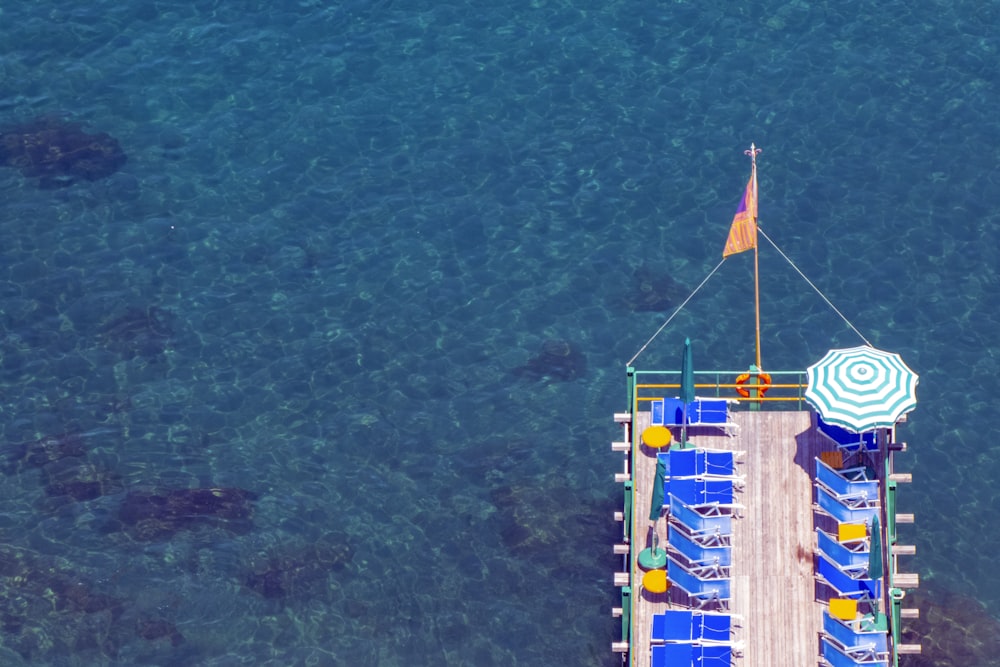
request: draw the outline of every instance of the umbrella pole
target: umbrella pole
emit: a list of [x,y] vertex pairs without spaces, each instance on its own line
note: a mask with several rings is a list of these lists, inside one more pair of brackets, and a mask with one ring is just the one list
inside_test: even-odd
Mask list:
[[650,546],[640,551],[637,557],[637,561],[640,566],[646,570],[663,568],[666,564],[666,551],[659,548],[659,540],[657,531],[658,519],[652,523],[652,532]]

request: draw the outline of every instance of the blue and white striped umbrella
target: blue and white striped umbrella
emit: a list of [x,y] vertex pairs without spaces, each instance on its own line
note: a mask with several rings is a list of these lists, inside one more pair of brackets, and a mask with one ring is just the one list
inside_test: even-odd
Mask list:
[[804,397],[813,406],[826,422],[836,424],[857,432],[862,432],[880,427],[890,427],[917,405],[915,393],[918,377],[902,360],[898,354],[881,351],[869,346],[831,350],[820,361],[807,368],[808,385]]

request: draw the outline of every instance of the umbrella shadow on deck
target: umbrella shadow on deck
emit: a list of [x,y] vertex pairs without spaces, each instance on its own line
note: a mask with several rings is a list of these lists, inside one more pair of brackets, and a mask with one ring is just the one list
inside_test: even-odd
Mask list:
[[[810,496],[802,500],[815,507],[816,458],[834,455],[838,450],[835,444],[819,431],[816,414],[812,412],[809,427],[795,436],[796,449],[793,461],[810,479]],[[819,528],[827,532],[836,534],[838,524],[836,520],[820,511],[814,509],[812,513],[814,529]],[[799,545],[797,552],[798,560],[802,563],[809,563],[810,568],[814,573],[818,571],[818,557],[815,552],[815,543],[809,548]],[[814,594],[814,600],[825,602],[837,595],[831,595],[831,589],[816,579]]]
[[810,416],[810,424],[808,428],[795,436],[796,448],[794,463],[799,467],[814,481],[815,477],[815,466],[814,459],[821,456],[822,452],[837,452],[837,446],[819,431],[816,413],[812,412]]

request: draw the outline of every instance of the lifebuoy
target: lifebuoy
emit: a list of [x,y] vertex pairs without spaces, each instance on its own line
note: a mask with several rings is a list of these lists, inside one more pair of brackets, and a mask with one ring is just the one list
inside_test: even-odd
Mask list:
[[735,381],[737,386],[736,391],[741,397],[750,398],[750,389],[745,388],[743,385],[756,376],[759,386],[755,387],[751,385],[758,393],[758,397],[763,397],[772,383],[771,376],[767,373],[761,372],[755,375],[752,375],[748,373],[744,373],[738,376]]

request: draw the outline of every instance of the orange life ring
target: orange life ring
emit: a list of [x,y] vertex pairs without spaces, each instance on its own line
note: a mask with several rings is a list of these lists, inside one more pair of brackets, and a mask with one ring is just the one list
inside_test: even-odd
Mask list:
[[750,398],[750,390],[742,386],[752,378],[756,377],[760,386],[754,387],[762,399],[772,383],[771,376],[767,373],[761,372],[755,375],[752,375],[748,373],[744,373],[738,376],[735,381],[737,386],[736,391],[741,397]]

